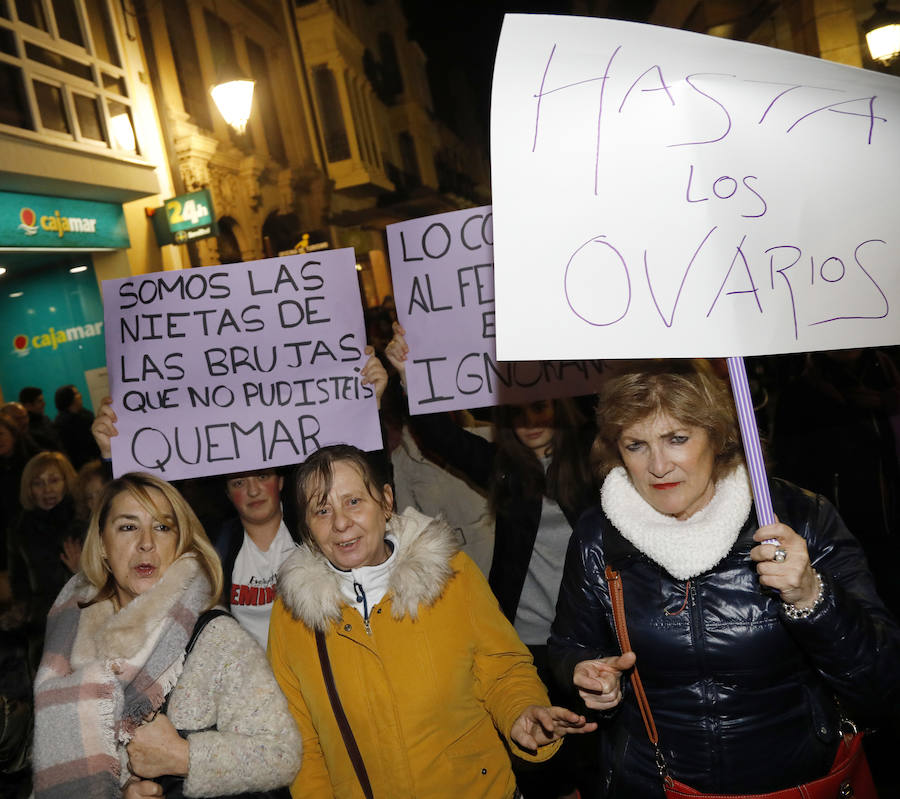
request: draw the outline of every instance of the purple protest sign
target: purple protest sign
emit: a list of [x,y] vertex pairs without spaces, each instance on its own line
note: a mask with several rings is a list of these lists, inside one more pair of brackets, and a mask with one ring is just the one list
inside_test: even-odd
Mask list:
[[112,441],[114,472],[147,471],[172,480],[299,463],[321,446],[342,442],[370,450],[383,446],[373,388],[362,384],[359,374],[365,362],[365,330],[352,249],[341,250],[103,281],[108,372],[119,434]]
[[[397,316],[405,330],[410,352],[406,367],[410,413],[417,414],[596,393],[606,376],[601,360],[553,361],[498,361],[496,351],[492,208],[487,206],[415,219],[387,226],[387,232]],[[542,326],[541,308],[534,308],[534,326]]]

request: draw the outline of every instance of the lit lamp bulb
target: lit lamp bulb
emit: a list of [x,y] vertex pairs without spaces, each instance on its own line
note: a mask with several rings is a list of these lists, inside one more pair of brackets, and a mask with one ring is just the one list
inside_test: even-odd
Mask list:
[[254,86],[254,81],[245,78],[223,81],[212,87],[210,91],[215,103],[226,122],[240,134],[244,133],[250,115]]
[[886,0],[878,0],[875,4],[875,13],[865,24],[864,29],[869,50],[872,58],[886,65],[890,64],[900,53],[900,13],[888,10],[886,6]]

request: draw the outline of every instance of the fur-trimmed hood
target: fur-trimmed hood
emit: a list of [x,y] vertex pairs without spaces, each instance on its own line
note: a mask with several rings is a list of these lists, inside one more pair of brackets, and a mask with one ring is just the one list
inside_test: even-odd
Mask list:
[[[387,596],[391,599],[392,615],[396,620],[408,615],[415,620],[420,606],[430,606],[439,598],[454,572],[450,562],[458,550],[457,537],[447,522],[429,517],[412,508],[407,508],[403,513],[393,515],[387,524],[387,532],[396,538],[395,564],[389,578]],[[277,587],[278,594],[295,619],[302,621],[308,628],[326,631],[330,623],[340,621],[345,600],[340,590],[340,579],[320,552],[303,544],[279,568]]]

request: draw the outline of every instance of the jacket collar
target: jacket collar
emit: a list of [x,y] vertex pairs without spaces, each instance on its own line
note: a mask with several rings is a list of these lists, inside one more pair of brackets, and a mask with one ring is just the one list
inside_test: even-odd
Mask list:
[[[387,532],[396,537],[395,563],[388,581],[387,597],[391,600],[392,617],[400,619],[407,615],[415,619],[421,606],[430,606],[438,599],[454,572],[450,561],[459,548],[453,531],[446,522],[428,517],[410,507],[401,514],[395,514],[388,523]],[[293,616],[310,628],[326,631],[330,623],[339,621],[346,601],[341,591],[340,577],[330,566],[326,558],[318,551],[304,544],[292,554],[279,569],[277,588],[279,596]]]

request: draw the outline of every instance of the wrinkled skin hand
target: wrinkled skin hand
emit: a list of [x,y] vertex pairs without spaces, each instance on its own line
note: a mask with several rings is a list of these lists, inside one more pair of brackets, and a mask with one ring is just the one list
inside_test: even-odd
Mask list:
[[360,373],[362,385],[372,385],[374,389],[377,403],[379,408],[382,396],[386,388],[388,381],[387,371],[371,345],[367,345],[364,351],[368,358]]
[[92,434],[98,446],[102,458],[108,460],[111,456],[111,443],[110,439],[118,434],[115,424],[117,416],[112,407],[112,401],[111,397],[105,397],[102,401],[91,427]]
[[512,726],[510,736],[522,749],[533,752],[539,748],[559,739],[568,734],[593,732],[597,727],[596,722],[587,722],[584,716],[579,715],[565,708],[554,706],[549,707],[532,705],[525,709]]
[[391,340],[385,348],[385,354],[390,362],[399,373],[404,391],[406,388],[406,363],[409,353],[409,349],[405,339],[405,329],[401,326],[399,322],[393,322],[393,328],[394,334]]
[[608,710],[617,706],[622,700],[621,678],[623,673],[634,666],[637,656],[632,652],[627,652],[621,655],[579,662],[574,668],[573,683],[579,690],[579,694],[588,708],[595,710]]
[[166,775],[187,776],[189,761],[189,742],[180,736],[166,715],[160,714],[153,720],[138,727],[131,741],[126,747],[131,772],[139,777],[150,778]]
[[[760,528],[754,535],[754,540],[761,542],[771,539],[777,540],[779,544],[761,543],[750,550],[750,558],[757,563],[757,571],[761,585],[779,592],[783,601],[802,609],[813,605],[818,595],[818,584],[809,557],[805,539],[787,525],[778,522]],[[787,554],[785,560],[779,563],[773,560],[777,546],[783,548]]]
[[63,552],[60,553],[60,558],[70,572],[74,575],[78,571],[82,549],[82,545],[80,540],[71,536],[62,541]]
[[133,780],[126,785],[123,794],[123,799],[144,799],[147,797],[155,797],[159,798],[164,796],[162,786],[155,782],[148,780]]

